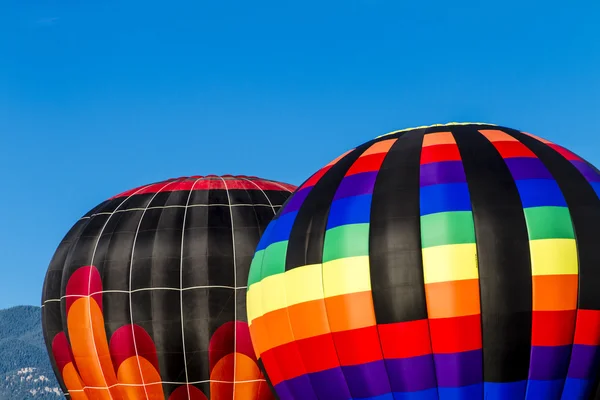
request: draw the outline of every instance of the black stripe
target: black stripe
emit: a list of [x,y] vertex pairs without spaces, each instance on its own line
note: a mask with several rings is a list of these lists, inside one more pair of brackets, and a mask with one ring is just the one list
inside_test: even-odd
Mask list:
[[311,190],[299,210],[290,234],[285,266],[285,271],[298,267],[322,262],[323,246],[329,210],[337,189],[349,168],[373,142],[367,142],[349,153],[330,168]]
[[531,344],[532,320],[532,288],[531,265],[528,233],[520,196],[515,182],[505,162],[492,143],[472,127],[454,127],[452,130],[460,152],[468,184],[472,206],[477,246],[481,308],[483,363],[483,381],[488,382],[513,382],[528,379]]
[[[579,267],[578,298],[578,309],[600,310],[600,297],[597,292],[600,285],[600,253],[597,249],[600,232],[600,200],[590,184],[573,164],[549,146],[529,136],[513,130],[506,130],[509,134],[522,142],[535,154],[546,167],[554,178],[563,194],[569,210],[572,222],[577,245]],[[597,372],[590,393],[596,393],[596,399],[600,399],[600,376]],[[595,364],[597,369],[598,360],[596,357]]]
[[402,134],[390,149],[382,164],[376,179],[371,206],[369,243],[370,255],[370,275],[376,320],[378,324],[412,321],[427,318],[427,313],[424,283],[420,228],[420,160],[424,129]]
[[573,164],[549,146],[529,136],[513,131],[507,130],[507,132],[527,146],[542,162],[553,176],[562,192],[569,210],[577,243],[579,266],[579,290],[578,309],[600,310],[600,297],[597,290],[600,286],[600,253],[597,249],[600,235],[600,200],[590,184]]

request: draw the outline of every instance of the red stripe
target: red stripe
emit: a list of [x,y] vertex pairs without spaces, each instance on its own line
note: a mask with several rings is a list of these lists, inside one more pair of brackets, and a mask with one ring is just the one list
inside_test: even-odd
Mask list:
[[364,328],[338,332],[333,333],[333,337],[337,351],[338,358],[342,366],[356,365],[371,362],[382,359],[382,352],[379,341],[378,331],[376,325]]
[[503,158],[527,157],[528,158],[536,158],[535,154],[528,148],[520,142],[514,141],[497,141],[492,143]]
[[333,165],[329,165],[324,167],[315,173],[303,184],[301,186],[299,189],[303,189],[307,187],[314,186],[323,176]]
[[581,309],[577,311],[576,328],[574,338],[574,344],[589,345],[593,345],[595,346],[600,345],[600,310],[587,310]]
[[555,144],[548,144],[548,145],[568,160],[571,161],[584,161],[579,156],[567,149],[559,145]]
[[350,167],[345,176],[348,176],[363,172],[370,172],[379,170],[387,154],[388,153],[377,153],[373,154],[367,155],[358,158],[354,164]]
[[379,337],[384,357],[388,359],[397,358],[408,358],[432,353],[431,351],[428,319],[413,321],[378,325]]
[[555,346],[568,345],[572,344],[575,324],[576,310],[563,310],[559,311],[532,311],[532,346]]
[[240,176],[230,178],[224,175],[223,178],[211,176],[212,177],[198,177],[180,178],[180,181],[174,180],[169,180],[140,187],[129,190],[112,197],[111,199],[130,196],[136,194],[145,194],[161,192],[168,192],[192,190],[205,190],[212,189],[217,190],[221,189],[236,190],[262,190],[289,191],[295,190],[295,186],[287,184],[260,179],[252,178],[244,178],[240,179]]
[[422,150],[420,164],[426,164],[435,162],[446,161],[461,161],[460,153],[456,144],[442,144],[440,145],[435,145],[423,147]]
[[278,371],[274,378],[269,371],[269,376],[275,385],[282,380],[288,380],[298,376],[333,368],[340,365],[336,348],[334,344],[333,338],[330,333],[322,335],[316,336],[292,342],[273,348],[261,354],[266,369],[268,372],[271,365]]
[[449,353],[454,353],[480,349],[482,345],[480,314],[448,318],[437,318],[429,320],[431,335],[432,348],[433,352],[438,354]]

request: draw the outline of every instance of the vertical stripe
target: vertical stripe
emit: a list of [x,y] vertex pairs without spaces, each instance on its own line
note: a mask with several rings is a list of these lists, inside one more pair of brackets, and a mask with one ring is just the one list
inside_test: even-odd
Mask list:
[[424,285],[420,230],[419,203],[420,157],[424,134],[424,130],[400,134],[399,138],[389,151],[381,166],[373,193],[373,201],[370,218],[369,253],[370,274],[374,307],[379,337],[392,391],[400,396],[406,393],[418,395],[432,389],[437,396],[437,384],[431,349]]
[[532,150],[547,167],[556,180],[563,193],[570,212],[577,244],[579,279],[578,285],[579,289],[578,310],[575,328],[574,341],[570,354],[569,368],[562,398],[567,399],[574,393],[578,395],[594,393],[598,385],[598,378],[594,374],[600,354],[597,341],[585,343],[581,340],[585,335],[586,330],[597,331],[593,328],[599,325],[600,298],[597,291],[600,286],[600,253],[597,249],[600,235],[600,201],[589,181],[575,166],[575,160],[570,161],[562,154],[550,146],[548,141],[542,141],[530,135],[524,135],[512,130],[506,130],[510,135],[519,138],[528,148]]
[[[453,131],[462,159],[469,188],[474,218],[481,304],[481,319],[483,358],[483,379],[486,383],[484,396],[496,398],[503,392],[519,393],[515,398],[523,397],[525,386],[516,382],[527,381],[530,355],[531,333],[532,282],[527,230],[518,189],[504,160],[489,141],[471,127],[455,127]],[[505,386],[499,383],[510,384]]]
[[366,143],[349,153],[332,166],[315,185],[307,196],[299,210],[290,233],[285,262],[285,271],[301,266],[321,263],[323,252],[323,243],[329,209],[337,189],[349,168],[371,143]]
[[[542,182],[547,182],[546,187],[558,187],[555,197],[540,195],[538,203],[531,207],[523,207],[528,231],[532,269],[532,296],[533,302],[532,325],[532,344],[529,373],[529,379],[526,390],[526,398],[561,399],[562,386],[568,367],[568,355],[574,331],[575,313],[577,302],[577,254],[571,218],[562,193],[551,173],[530,149],[513,137],[501,131],[481,131],[501,153],[502,143],[510,143],[514,150],[513,154],[504,156],[505,161],[517,185],[523,205],[532,204],[529,198],[533,192],[524,188]],[[555,206],[556,200],[566,206]]]
[[[328,221],[323,244],[322,273],[326,309],[333,341],[341,370],[352,398],[370,398],[387,394],[391,392],[388,374],[383,358],[377,330],[369,279],[369,213],[371,209],[371,200],[376,177],[384,159],[396,139],[391,139],[374,143],[361,154],[347,171],[336,190],[329,212]],[[364,296],[357,294],[348,297],[349,289],[364,286],[368,289]],[[346,320],[343,326],[337,324],[335,315],[347,315],[352,313],[353,317]],[[335,381],[331,381],[328,390],[335,390]]]
[[[479,288],[473,216],[470,207],[470,197],[460,153],[451,132],[437,132],[425,135],[421,158],[420,184],[421,188],[421,239],[423,251],[423,268],[432,346],[440,398],[465,399],[482,398],[482,377],[481,330]],[[427,195],[433,188],[451,184],[455,190],[442,192],[433,205]],[[457,195],[465,199],[465,206],[458,205],[454,199]]]

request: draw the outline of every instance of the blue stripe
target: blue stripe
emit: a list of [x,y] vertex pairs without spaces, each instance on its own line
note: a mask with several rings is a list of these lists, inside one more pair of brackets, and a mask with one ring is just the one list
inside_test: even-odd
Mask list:
[[260,239],[255,252],[265,249],[270,245],[277,242],[289,240],[292,228],[296,217],[299,211],[295,211],[281,216],[275,220],[271,221],[265,230]]
[[[420,188],[420,216],[441,212],[454,211],[471,211],[471,203],[467,183],[452,183],[450,184],[444,184],[425,186]],[[398,204],[398,207],[402,207],[402,204]]]
[[558,185],[554,179],[528,179],[526,180],[517,180],[516,183],[524,208],[546,206],[552,206],[567,207],[566,202]]
[[483,399],[483,384],[481,383],[467,386],[452,388],[444,388],[440,387],[438,388],[440,400],[472,400]]
[[326,229],[334,228],[341,225],[363,223],[369,223],[370,217],[372,194],[367,194],[365,195],[346,197],[333,201],[331,205]]
[[[373,397],[364,398],[360,398],[360,400],[438,400],[439,398],[436,388],[427,390],[412,392],[395,392],[382,395]],[[355,400],[359,400],[359,398],[354,398]]]
[[526,387],[526,382],[528,381],[522,380],[524,381],[510,382],[505,383],[487,382],[484,383],[484,392],[486,400],[494,400],[517,399],[522,399],[525,397]]
[[564,379],[558,379],[554,380],[529,380],[525,400],[538,400],[542,399],[547,400],[560,400],[563,387]]
[[587,399],[589,396],[592,388],[590,380],[579,379],[567,378],[564,387],[562,395],[561,400],[582,399]]

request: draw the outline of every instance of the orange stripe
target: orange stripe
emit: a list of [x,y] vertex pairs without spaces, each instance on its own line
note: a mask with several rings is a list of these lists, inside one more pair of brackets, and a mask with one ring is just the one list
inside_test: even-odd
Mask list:
[[103,314],[95,299],[88,296],[77,299],[71,306],[67,316],[68,331],[74,359],[82,380],[86,386],[101,388],[110,388],[106,390],[98,390],[94,394],[97,398],[108,399],[121,399],[120,389],[116,387],[117,379],[112,363],[105,331]]
[[441,282],[426,284],[425,289],[427,307],[429,318],[446,318],[480,314],[480,306],[479,279],[470,279],[468,280],[462,280]]
[[325,302],[327,309],[327,315],[331,331],[335,332],[362,328],[376,325],[372,295],[371,291],[365,291],[325,298]]
[[255,319],[249,327],[255,351],[258,356],[273,348],[295,341],[322,335],[328,333],[357,329],[376,325],[372,296],[371,291],[360,292],[330,297],[297,304],[286,308],[273,311]]
[[62,371],[62,375],[64,383],[72,399],[77,400],[88,400],[88,397],[84,391],[84,385],[72,362],[68,362],[64,367]]
[[122,362],[118,370],[117,375],[118,380],[121,385],[123,393],[126,399],[132,400],[145,399],[165,400],[160,376],[158,372],[155,368],[146,358],[138,356],[133,356]]
[[389,140],[385,140],[378,142],[377,142],[371,146],[363,153],[362,153],[361,157],[364,157],[373,154],[383,153],[387,153],[392,146],[396,141],[398,139],[387,139]]
[[515,138],[509,135],[505,132],[498,130],[480,130],[479,132],[484,136],[491,142],[508,141],[513,141],[517,142],[519,141]]
[[293,305],[287,308],[289,319],[289,323],[291,326],[295,340],[299,340],[328,333],[330,332],[327,311],[324,300],[322,299],[315,300]]
[[431,145],[452,144],[456,144],[455,140],[451,132],[436,132],[438,133],[425,134],[422,147],[433,146]]
[[532,277],[533,307],[533,311],[552,311],[573,310],[577,308],[578,286],[578,274],[566,274],[564,275],[537,275]]
[[543,143],[548,144],[554,144],[548,140],[542,138],[532,134],[526,132],[522,132],[522,133],[531,137]]
[[254,320],[250,327],[251,337],[256,350],[259,355],[270,349],[290,342],[294,340],[288,316],[287,309],[283,308],[266,314],[261,317]]

